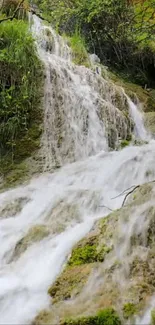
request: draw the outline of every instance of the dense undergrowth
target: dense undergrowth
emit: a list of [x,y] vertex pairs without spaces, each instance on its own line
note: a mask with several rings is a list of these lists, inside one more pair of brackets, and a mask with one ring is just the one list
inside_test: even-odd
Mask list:
[[[22,176],[25,170],[25,165],[21,162],[28,157],[39,147],[39,139],[41,132],[42,115],[40,102],[42,94],[42,67],[36,53],[35,43],[29,30],[29,26],[26,17],[26,13],[22,12],[23,19],[21,19],[21,14],[18,14],[19,19],[15,19],[2,22],[0,25],[0,157],[1,161],[0,168],[0,173],[2,177],[5,177],[9,172],[17,167],[17,171],[11,177],[13,182]],[[3,16],[7,17],[11,15],[14,9],[11,5],[3,10]]]
[[154,66],[155,58],[155,7],[154,0],[149,0],[145,1],[139,0],[135,1],[123,0],[119,1],[115,0],[84,0],[64,0],[60,2],[53,0],[35,0],[35,2],[41,10],[44,17],[53,23],[60,32],[65,32],[69,35],[74,34],[77,28],[85,38],[87,44],[90,52],[95,52],[101,59],[102,63],[114,68],[118,71],[122,71],[129,75],[132,80],[144,86],[146,84],[152,87],[155,85],[155,70]]

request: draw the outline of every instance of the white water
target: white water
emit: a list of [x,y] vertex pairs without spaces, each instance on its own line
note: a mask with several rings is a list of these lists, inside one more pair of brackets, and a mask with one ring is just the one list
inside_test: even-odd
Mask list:
[[130,109],[130,113],[135,123],[135,129],[134,127],[135,135],[136,136],[142,140],[149,140],[150,138],[150,137],[144,126],[143,118],[142,114],[137,108],[136,104],[133,103],[129,97],[127,97]]
[[[113,198],[126,189],[133,185],[140,184],[152,179],[146,172],[152,170],[155,174],[155,142],[151,142],[147,145],[139,147],[129,147],[117,152],[105,152],[107,145],[103,122],[98,118],[96,105],[93,98],[97,93],[94,88],[99,86],[101,80],[100,94],[104,90],[105,101],[111,114],[116,117],[118,109],[112,105],[112,95],[109,91],[109,84],[100,77],[94,75],[95,85],[91,89],[92,74],[88,69],[81,67],[72,67],[70,61],[70,50],[64,42],[60,50],[59,37],[50,29],[55,42],[54,54],[45,53],[44,48],[38,47],[39,54],[45,64],[46,70],[45,93],[45,130],[42,141],[45,169],[50,169],[53,164],[53,148],[55,148],[57,163],[62,164],[73,160],[77,162],[68,164],[52,174],[46,173],[35,179],[31,180],[30,184],[0,194],[0,262],[0,324],[29,324],[39,311],[47,306],[50,302],[47,292],[49,286],[60,272],[64,263],[74,244],[90,230],[95,220],[108,214],[109,210],[103,206],[115,209],[120,208],[123,198],[121,197]],[[64,146],[60,149],[57,145],[55,118],[57,112],[53,112],[53,94],[55,90],[51,88],[51,65],[59,75],[57,91],[64,89],[62,104],[67,118],[63,121],[64,131]],[[49,235],[42,240],[31,245],[16,259],[12,260],[13,253],[16,245],[34,225],[46,225],[50,231]],[[20,198],[28,198],[24,200],[22,209],[16,215],[12,215],[10,210],[5,209],[10,203],[14,204]],[[89,117],[89,126],[86,139],[82,133],[83,124],[85,109]],[[36,17],[33,32],[42,33],[42,28]],[[66,82],[62,71],[62,66],[67,71]],[[136,115],[133,110],[133,116],[136,123]],[[59,84],[63,77],[64,83]],[[73,153],[70,157],[69,150]],[[67,81],[71,78],[72,82]]]

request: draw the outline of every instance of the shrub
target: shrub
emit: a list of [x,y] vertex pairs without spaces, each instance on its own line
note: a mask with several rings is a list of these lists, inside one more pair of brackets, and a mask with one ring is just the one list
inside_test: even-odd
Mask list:
[[[22,145],[22,140],[26,141],[27,137],[29,142],[33,143],[33,148],[30,149],[36,149],[34,142],[36,139],[36,134],[40,135],[40,125],[42,120],[40,106],[42,71],[40,62],[37,56],[34,41],[28,29],[28,26],[26,22],[14,19],[16,20],[4,22],[0,26],[0,108],[0,147],[1,157],[11,155],[12,162],[16,160],[16,154],[18,150],[18,158],[20,161],[19,149]],[[22,159],[29,155],[29,149],[27,146],[27,150]],[[31,127],[35,132],[35,137],[32,136],[34,132],[30,132]]]

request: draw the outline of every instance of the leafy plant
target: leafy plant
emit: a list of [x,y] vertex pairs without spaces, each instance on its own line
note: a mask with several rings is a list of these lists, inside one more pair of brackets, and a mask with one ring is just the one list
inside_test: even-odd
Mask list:
[[[14,19],[16,20],[4,22],[0,25],[0,147],[1,157],[6,156],[9,152],[12,153],[12,161],[16,160],[16,151],[20,145],[20,140],[24,139],[28,133],[30,128],[36,123],[36,127],[40,129],[41,117],[41,111],[39,105],[41,94],[41,87],[42,73],[41,64],[37,56],[33,38],[28,29],[27,23],[23,21]],[[29,155],[29,151],[27,147],[27,155]]]

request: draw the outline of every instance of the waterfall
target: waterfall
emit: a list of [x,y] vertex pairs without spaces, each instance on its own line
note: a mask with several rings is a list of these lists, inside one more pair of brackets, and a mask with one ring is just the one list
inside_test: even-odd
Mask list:
[[[146,172],[150,170],[155,174],[155,143],[151,142],[139,147],[129,146],[120,151],[108,151],[108,134],[113,126],[114,143],[122,136],[126,137],[132,126],[129,118],[122,111],[121,103],[128,113],[130,109],[139,137],[145,138],[145,132],[141,116],[136,107],[124,94],[122,90],[87,68],[74,65],[71,61],[72,54],[70,49],[63,39],[54,32],[51,27],[43,26],[35,15],[32,30],[37,39],[38,53],[45,66],[44,124],[44,133],[42,139],[41,153],[45,170],[49,171],[31,180],[29,184],[24,185],[0,194],[0,324],[29,324],[40,310],[49,306],[50,302],[47,292],[49,286],[60,272],[74,244],[87,234],[96,220],[109,214],[109,208],[114,210],[120,208],[123,201],[124,196],[118,196],[121,192],[134,185],[143,183],[154,178]],[[50,174],[51,168],[56,165],[63,166],[58,170]],[[119,94],[120,106],[116,104],[116,99]]]
[[139,130],[143,123],[139,124],[140,118],[136,118],[141,115],[136,107],[120,87],[116,87],[112,82],[103,78],[95,72],[83,66],[78,66],[72,63],[72,52],[65,40],[60,36],[49,26],[44,26],[38,17],[34,15],[33,20],[32,31],[37,41],[38,54],[43,62],[45,69],[45,74],[44,107],[45,111],[44,118],[44,133],[42,139],[42,154],[44,170],[50,170],[56,166],[61,166],[67,163],[83,159],[87,157],[92,156],[102,151],[107,151],[109,146],[114,149],[117,146],[119,138],[126,139],[131,134],[132,124],[132,118],[135,123],[137,129]]
[[131,117],[133,118],[135,125],[134,132],[135,130],[135,136],[141,139],[142,140],[146,140],[150,139],[150,137],[148,133],[145,128],[144,123],[143,117],[141,112],[138,109],[135,103],[131,101],[131,100],[127,95],[127,99],[129,104]]

